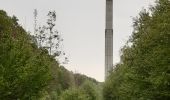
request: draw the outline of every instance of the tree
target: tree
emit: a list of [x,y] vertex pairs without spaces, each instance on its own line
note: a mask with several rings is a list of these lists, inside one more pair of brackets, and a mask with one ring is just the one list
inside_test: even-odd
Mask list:
[[61,50],[61,47],[63,39],[61,38],[61,34],[59,34],[59,32],[55,29],[56,17],[56,12],[54,11],[49,11],[47,15],[48,19],[47,20],[46,25],[40,26],[37,28],[37,15],[38,13],[36,9],[34,12],[34,21],[35,19],[34,28],[34,33],[36,40],[36,44],[41,48],[46,48],[44,49],[48,50],[49,54],[55,57],[57,60],[62,59],[62,63],[64,64],[68,63],[68,56],[67,58],[65,52]]
[[[169,89],[170,80],[169,75],[170,75],[169,71],[170,65],[169,67],[170,49],[170,33],[170,28],[169,30],[170,24],[170,1],[168,0],[160,0],[156,2],[156,6],[155,7],[151,7],[149,11],[144,10],[140,12],[139,17],[134,18],[134,26],[133,24],[134,29],[133,33],[127,44],[122,50],[121,61],[116,67],[116,68],[106,82],[104,86],[104,96],[105,100],[137,100],[135,99],[142,100],[169,100],[170,98],[170,87]],[[128,45],[129,43],[133,45]]]
[[80,89],[81,87],[81,89],[84,93],[85,94],[87,95],[88,99],[89,100],[99,100],[99,91],[98,93],[97,88],[95,84],[87,80],[81,85]]
[[1,26],[0,35],[0,86],[0,99],[3,100],[18,100],[16,99],[26,100],[31,99],[31,100],[39,98],[47,85],[50,79],[49,64],[50,66],[49,60],[47,60],[48,56],[46,55],[42,56],[43,52],[35,47],[30,43],[30,38],[25,31],[17,22],[16,17],[12,17],[7,16],[6,12],[2,11],[0,11],[0,28]]
[[87,94],[81,93],[83,92],[79,89],[71,88],[67,90],[62,93],[59,100],[88,100],[87,96],[85,95]]

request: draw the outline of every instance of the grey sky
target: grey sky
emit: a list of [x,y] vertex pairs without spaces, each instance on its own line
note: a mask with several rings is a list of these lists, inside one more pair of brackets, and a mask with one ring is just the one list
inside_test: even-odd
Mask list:
[[[0,9],[6,10],[9,15],[16,15],[20,21],[21,24],[28,30],[32,32],[33,30],[33,10],[36,8],[39,14],[38,17],[40,23],[38,24],[43,24],[45,21],[46,15],[49,10],[55,10],[57,14],[57,29],[62,35],[64,39],[64,49],[68,55],[70,61],[66,68],[74,72],[78,72],[97,79],[97,80],[102,81],[104,80],[104,53],[105,19],[105,0],[0,0]],[[114,56],[114,64],[119,62],[119,50],[125,43],[128,39],[132,32],[132,17],[136,17],[143,7],[147,9],[149,5],[154,4],[154,0],[113,0],[114,2],[114,52],[113,50]]]

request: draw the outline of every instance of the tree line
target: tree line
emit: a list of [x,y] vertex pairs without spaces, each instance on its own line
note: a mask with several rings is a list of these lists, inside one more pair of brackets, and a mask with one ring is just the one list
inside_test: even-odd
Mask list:
[[170,1],[168,0],[157,0],[155,6],[151,6],[149,10],[144,9],[140,12],[138,17],[134,18],[133,27],[134,28],[133,33],[126,45],[121,49],[121,61],[115,67],[109,78],[107,79],[105,84],[104,85],[103,93],[105,100],[169,100],[170,98]]
[[[157,0],[155,6],[151,6],[149,10],[144,9],[140,12],[138,16],[133,19],[133,32],[126,44],[121,50],[121,59],[119,63],[115,65],[113,70],[108,78],[104,83],[100,83],[94,79],[80,74],[69,71],[63,66],[61,66],[59,60],[58,62],[58,57],[61,53],[58,48],[60,40],[61,39],[58,33],[54,28],[55,24],[55,12],[50,12],[47,14],[49,19],[47,20],[47,24],[44,26],[35,27],[35,34],[31,35],[22,28],[18,23],[17,17],[13,16],[12,17],[8,16],[6,12],[0,9],[0,100],[169,100],[170,98],[170,0]],[[53,38],[59,41],[59,42],[53,42]],[[37,22],[36,15],[35,17],[35,23]]]
[[[53,29],[55,18],[55,12],[49,12],[48,14],[49,18],[47,26],[43,33],[41,28],[37,31],[37,35],[31,35],[22,28],[18,23],[17,17],[13,16],[12,17],[8,16],[6,12],[0,9],[0,68],[0,100],[76,100],[92,100],[97,99],[98,93],[97,87],[99,83],[95,80],[84,75],[78,74],[74,74],[73,72],[69,71],[59,64],[59,62],[56,57],[56,52],[59,51],[56,45],[53,41],[53,38],[60,40],[59,36]],[[45,40],[41,39],[44,37]]]

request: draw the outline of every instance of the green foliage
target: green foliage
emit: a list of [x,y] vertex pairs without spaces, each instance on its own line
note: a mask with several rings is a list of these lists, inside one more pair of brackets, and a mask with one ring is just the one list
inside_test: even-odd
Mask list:
[[94,84],[98,84],[98,82],[94,79],[81,74],[77,73],[75,73],[74,76],[75,80],[75,84],[76,86],[80,86],[86,82],[87,80],[93,82]]
[[47,86],[48,82],[50,78],[50,74],[48,66],[49,64],[49,60],[47,60],[48,56],[44,55],[42,57],[42,51],[35,48],[33,46],[30,42],[30,38],[23,29],[23,28],[19,26],[17,22],[17,18],[15,17],[12,18],[8,16],[7,15],[4,11],[0,11],[0,21],[1,25],[0,36],[0,84],[0,98],[1,100],[22,99],[22,100],[35,99],[39,97],[45,86]]
[[97,87],[96,87],[97,85],[93,83],[88,80],[87,80],[79,87],[74,87],[69,89],[65,91],[60,95],[60,99],[58,100],[99,100],[99,92],[97,91]]
[[88,100],[87,95],[86,97],[86,93],[85,95],[80,89],[73,88],[71,88],[67,90],[62,93],[59,100]]
[[67,70],[56,61],[55,56],[49,55],[48,50],[42,47],[37,47],[36,41],[37,41],[35,36],[31,36],[18,24],[18,20],[15,16],[11,17],[7,16],[6,12],[0,10],[0,68],[0,100],[57,100],[60,98],[62,100],[99,100],[98,97],[99,94],[97,88],[98,82],[93,79],[80,74],[74,74]]
[[[97,90],[97,86],[96,88],[97,85],[92,82],[91,82],[87,80],[80,86],[82,87],[80,87],[83,92],[87,95],[88,100],[99,100],[99,92]],[[86,100],[87,100],[87,99],[86,98]]]
[[[169,100],[170,98],[170,61],[170,52],[170,27],[170,1],[166,0],[160,0],[156,2],[156,6],[151,8],[150,13],[145,10],[142,11],[137,18],[134,19],[134,30],[133,34],[128,43],[122,50],[121,62],[117,65],[116,64],[116,68],[106,82],[104,86],[103,92],[105,100]],[[129,43],[131,44],[133,45],[129,45]]]
[[59,33],[56,29],[56,12],[54,11],[49,11],[47,15],[47,18],[46,25],[41,26],[37,27],[37,17],[38,13],[36,9],[34,11],[34,33],[35,41],[34,41],[37,45],[39,48],[43,48],[47,50],[48,50],[49,54],[50,55],[51,55],[57,59],[57,60],[61,62],[59,63],[64,63],[64,64],[68,63],[69,60],[68,59],[66,56],[65,52],[63,51],[61,47],[63,39],[62,38],[60,33],[59,35]]

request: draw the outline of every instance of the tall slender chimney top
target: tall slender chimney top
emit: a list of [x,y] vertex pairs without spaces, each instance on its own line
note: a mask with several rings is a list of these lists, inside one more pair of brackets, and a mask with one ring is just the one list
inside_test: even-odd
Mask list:
[[105,33],[105,80],[106,80],[110,73],[111,70],[112,72],[113,66],[113,0],[106,0],[106,24],[105,28],[106,26]]

